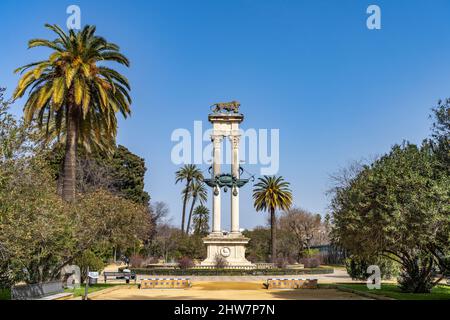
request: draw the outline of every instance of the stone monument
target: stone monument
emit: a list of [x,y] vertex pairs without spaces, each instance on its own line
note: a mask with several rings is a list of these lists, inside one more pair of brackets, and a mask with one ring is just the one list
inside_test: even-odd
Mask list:
[[[213,162],[210,169],[211,175],[211,179],[205,179],[205,183],[213,189],[212,229],[211,233],[202,240],[207,245],[207,258],[201,262],[201,266],[216,266],[217,256],[224,258],[226,260],[228,268],[253,268],[255,266],[245,258],[245,247],[248,243],[250,239],[241,234],[239,224],[239,198],[240,188],[244,186],[250,179],[240,179],[243,170],[240,166],[239,153],[239,147],[240,137],[239,124],[243,121],[244,117],[239,111],[240,104],[236,100],[228,103],[218,103],[212,106],[212,112],[207,119],[212,123],[213,127],[211,138],[213,145]],[[229,189],[231,198],[231,228],[230,232],[223,233],[221,227],[221,203],[222,191],[226,194]],[[221,155],[222,143],[225,138],[230,139],[232,151],[231,156],[232,161],[231,168],[231,173],[221,173]]]

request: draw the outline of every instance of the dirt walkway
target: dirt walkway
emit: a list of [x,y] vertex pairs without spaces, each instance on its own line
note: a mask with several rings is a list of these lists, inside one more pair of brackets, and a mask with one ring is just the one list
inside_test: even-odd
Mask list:
[[191,289],[145,289],[141,290],[132,286],[124,288],[118,288],[105,293],[96,295],[92,300],[192,300],[200,299],[207,300],[358,300],[367,299],[351,293],[343,292],[333,289],[314,289],[292,290],[268,290],[263,287],[261,282],[227,282],[194,282]]

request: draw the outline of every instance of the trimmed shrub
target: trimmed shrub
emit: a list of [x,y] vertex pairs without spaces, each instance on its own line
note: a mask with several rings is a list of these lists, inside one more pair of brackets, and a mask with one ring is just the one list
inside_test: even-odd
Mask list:
[[283,269],[285,269],[288,263],[287,259],[283,258],[284,257],[280,257],[275,260],[275,264],[276,268]]
[[[185,275],[198,276],[223,275],[234,276],[257,275],[296,275],[330,274],[334,272],[334,269],[330,268],[326,268],[318,267],[320,268],[290,269],[256,269],[252,270],[238,269],[195,269],[197,268],[185,269],[178,268],[176,269],[161,269],[139,268],[132,268],[131,271],[141,275],[172,275],[176,276]],[[119,270],[123,270],[125,268],[119,268]]]
[[393,278],[399,274],[399,268],[398,264],[391,260],[387,258],[381,257],[375,258],[371,261],[357,256],[353,256],[345,260],[346,269],[351,278],[355,280],[366,280],[371,275],[367,273],[367,268],[371,265],[375,265],[379,266],[381,273],[381,279],[389,279]]
[[193,260],[188,257],[182,257],[182,258],[178,260],[179,268],[183,270],[189,269],[195,266],[194,265]]
[[130,262],[131,267],[138,268],[143,267],[144,265],[144,259],[141,255],[137,254],[130,256]]
[[228,264],[227,260],[219,254],[216,254],[214,260],[216,270],[217,269],[224,269]]
[[313,257],[309,258],[305,258],[301,259],[301,263],[305,265],[303,266],[306,268],[316,268],[320,266],[320,262],[319,258]]

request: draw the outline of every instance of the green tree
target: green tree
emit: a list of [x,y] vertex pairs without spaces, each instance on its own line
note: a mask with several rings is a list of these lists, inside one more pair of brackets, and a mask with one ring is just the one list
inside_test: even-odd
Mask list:
[[332,202],[333,220],[332,238],[335,243],[366,260],[372,260],[379,255],[392,259],[400,264],[403,272],[399,280],[402,290],[409,292],[428,292],[435,284],[433,273],[437,261],[433,254],[434,246],[438,244],[437,239],[447,231],[444,241],[448,242],[449,237],[450,183],[449,176],[444,171],[436,170],[438,161],[429,144],[425,143],[421,148],[407,143],[402,146],[394,146],[389,154],[382,156],[370,165],[363,166],[353,177],[335,188]]
[[270,213],[271,237],[271,259],[274,263],[277,257],[276,234],[277,225],[275,211],[280,210],[288,211],[292,204],[292,194],[288,182],[284,181],[283,177],[265,176],[263,178],[259,178],[259,182],[255,184],[253,192],[254,207],[258,211],[265,211]]
[[105,61],[116,62],[129,67],[129,60],[119,52],[119,47],[115,44],[107,42],[104,38],[95,35],[96,28],[88,25],[78,32],[70,30],[69,35],[56,25],[45,25],[57,35],[56,40],[34,39],[29,41],[29,48],[38,47],[45,47],[52,50],[47,60],[32,63],[17,69],[16,72],[23,74],[14,93],[14,98],[21,98],[28,90],[30,94],[24,106],[25,120],[28,124],[35,120],[44,131],[47,138],[64,136],[65,144],[62,196],[64,200],[71,201],[75,200],[76,186],[76,169],[77,149],[79,142],[86,146],[87,151],[92,145],[107,149],[115,140],[117,125],[116,112],[120,112],[126,117],[130,112],[131,99],[128,92],[130,88],[128,81],[125,77],[115,70],[98,63]]
[[244,236],[250,238],[249,244],[246,248],[246,254],[248,259],[253,262],[268,262],[270,255],[270,240],[271,242],[270,233],[270,229],[260,226],[255,228],[252,230],[244,230],[243,233]]
[[[144,180],[147,169],[145,165],[145,160],[129,151],[126,147],[120,145],[112,148],[111,154],[98,151],[86,153],[83,148],[78,148],[77,163],[77,192],[82,193],[92,192],[98,189],[105,189],[117,195],[143,205],[149,205],[150,196],[144,189]],[[58,188],[60,188],[62,180],[60,176],[64,158],[64,149],[59,145],[48,152],[47,158],[49,163],[53,170],[55,178],[58,180]]]
[[193,213],[193,223],[194,235],[205,236],[208,234],[209,230],[209,210],[206,206],[202,205],[198,205],[195,209]]
[[186,184],[182,192],[183,196],[183,206],[182,211],[181,228],[181,232],[184,233],[186,211],[187,201],[188,201],[191,184],[194,180],[201,181],[203,180],[203,175],[201,171],[197,166],[192,164],[189,164],[184,166],[175,173],[176,177],[176,183],[186,181]]
[[188,219],[186,230],[187,234],[188,233],[190,232],[191,222],[193,211],[198,199],[200,201],[200,205],[203,205],[207,200],[207,191],[205,187],[205,184],[200,180],[194,180],[191,184],[190,186],[189,197],[192,198],[191,206],[189,214]]
[[433,112],[431,116],[434,121],[432,127],[432,138],[433,136],[432,144],[437,155],[441,163],[443,171],[444,170],[450,171],[450,98],[443,101],[439,101],[437,106],[432,110]]

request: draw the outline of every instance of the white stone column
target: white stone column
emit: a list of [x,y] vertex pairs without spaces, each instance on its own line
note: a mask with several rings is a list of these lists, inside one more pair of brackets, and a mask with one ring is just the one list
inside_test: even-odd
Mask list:
[[[213,219],[212,234],[221,234],[221,188],[213,188]],[[213,174],[212,172],[213,178],[220,174],[221,168],[221,148],[222,144],[223,136],[216,135],[212,135],[211,137],[213,144]]]
[[[231,234],[240,234],[239,219],[239,194],[240,190],[236,186],[236,189],[233,188],[231,191]],[[230,138],[232,150],[232,160],[231,169],[232,175],[238,179],[240,178],[240,168],[239,149],[240,135],[231,135]]]

